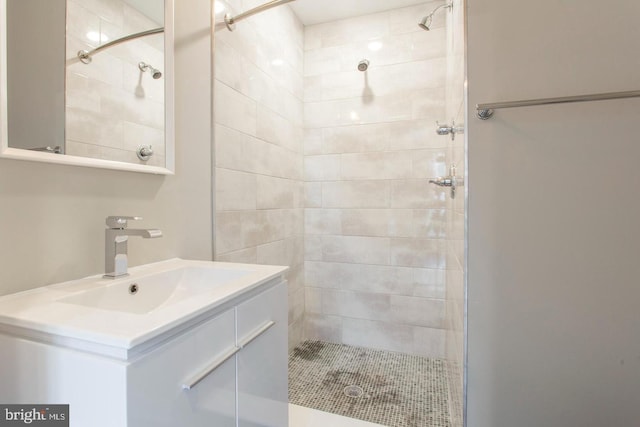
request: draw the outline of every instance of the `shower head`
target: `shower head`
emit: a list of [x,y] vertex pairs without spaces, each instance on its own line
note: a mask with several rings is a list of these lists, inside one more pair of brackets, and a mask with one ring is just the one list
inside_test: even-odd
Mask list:
[[162,73],[160,71],[149,64],[143,63],[145,62],[140,62],[138,65],[139,69],[143,72],[147,72],[147,71],[151,73],[153,79],[158,79],[162,77]]
[[430,27],[432,19],[432,15],[430,15],[423,18],[418,25],[423,29],[427,31],[430,31]]
[[358,65],[358,70],[362,72],[363,72],[367,71],[370,64],[370,62],[366,59],[364,59],[360,61]]
[[432,23],[433,17],[434,15],[439,9],[444,8],[451,10],[453,6],[453,3],[447,3],[437,7],[420,21],[418,25],[421,28],[427,31],[430,31],[430,27]]

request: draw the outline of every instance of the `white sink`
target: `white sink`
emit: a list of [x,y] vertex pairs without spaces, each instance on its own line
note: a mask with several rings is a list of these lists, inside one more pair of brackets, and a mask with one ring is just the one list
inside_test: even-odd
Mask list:
[[[278,266],[240,264],[173,259],[128,269],[130,276],[117,279],[105,279],[102,275],[46,286],[15,294],[0,297],[0,331],[27,338],[125,359],[151,343],[161,341],[171,334],[191,323],[200,321],[218,310],[223,310],[233,299],[242,294],[246,295],[254,289],[268,282],[282,281],[287,268]],[[136,286],[136,292],[131,293],[132,285]]]
[[148,275],[136,279],[124,278],[115,283],[78,293],[74,295],[57,299],[58,302],[96,308],[100,309],[137,314],[147,314],[157,309],[192,298],[196,298],[211,291],[213,287],[218,286],[251,274],[252,271],[231,269],[227,270],[197,267],[186,267],[161,273]]

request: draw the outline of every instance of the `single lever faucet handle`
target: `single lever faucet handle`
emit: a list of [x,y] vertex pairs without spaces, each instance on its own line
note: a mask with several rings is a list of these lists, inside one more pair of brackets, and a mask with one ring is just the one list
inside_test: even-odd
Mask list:
[[115,229],[126,229],[128,225],[128,220],[142,220],[142,217],[132,216],[110,216],[106,218],[106,224],[108,228]]

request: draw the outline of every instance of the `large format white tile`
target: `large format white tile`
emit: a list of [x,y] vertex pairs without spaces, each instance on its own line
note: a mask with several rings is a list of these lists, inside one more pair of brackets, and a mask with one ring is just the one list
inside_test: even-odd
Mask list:
[[413,350],[414,331],[412,326],[402,324],[360,319],[355,319],[344,317],[342,323],[343,333],[343,339],[345,344],[360,347],[365,347],[384,350],[411,353]]
[[248,173],[218,168],[216,172],[216,207],[218,211],[239,210],[254,210],[257,206],[257,191],[256,176]]
[[[377,123],[373,124],[348,126],[323,129],[323,149],[324,154],[341,153],[377,152],[386,150],[390,146],[391,134],[390,126],[385,123]],[[396,139],[395,133],[393,139]]]
[[340,175],[342,179],[347,180],[403,179],[404,178],[410,178],[412,174],[413,153],[409,152],[390,152],[376,152],[362,153],[344,154],[340,156]]
[[214,105],[216,123],[220,124],[247,134],[255,136],[257,127],[257,106],[255,101],[240,93],[226,85],[216,80],[215,89],[215,107]]
[[315,156],[306,156],[304,160],[304,169],[306,181],[323,181],[340,180],[341,176],[341,159],[339,155],[319,155]]
[[322,206],[326,208],[388,208],[390,201],[390,183],[387,181],[339,181],[337,182],[327,182],[322,184]]
[[322,236],[322,260],[327,261],[365,264],[386,265],[390,265],[390,239],[386,238],[370,237],[342,236]]
[[[439,357],[445,354],[445,327],[446,268],[459,267],[460,246],[445,240],[456,233],[448,226],[450,205],[447,192],[428,183],[429,179],[447,174],[454,149],[449,138],[436,135],[436,120],[445,123],[452,119],[446,96],[452,84],[447,72],[452,63],[447,54],[446,10],[437,15],[429,34],[417,27],[418,20],[441,3],[427,2],[416,6],[305,27],[304,83],[305,229],[306,235],[305,284],[308,288],[307,303],[314,313],[306,323],[307,338],[321,336],[347,343]],[[357,72],[357,64],[364,57],[371,61],[367,73]]]
[[411,210],[396,209],[349,209],[343,211],[341,215],[341,232],[345,235],[360,236],[383,237],[409,237],[413,236],[413,229],[412,225],[413,213]]
[[322,290],[322,313],[326,315],[333,315],[352,318],[385,321],[389,321],[392,317],[391,295],[328,289]]
[[305,264],[305,280],[307,285],[320,288],[352,290],[364,292],[403,295],[414,295],[414,280],[426,280],[420,277],[414,279],[414,271],[410,268],[375,265],[311,261],[307,260]]

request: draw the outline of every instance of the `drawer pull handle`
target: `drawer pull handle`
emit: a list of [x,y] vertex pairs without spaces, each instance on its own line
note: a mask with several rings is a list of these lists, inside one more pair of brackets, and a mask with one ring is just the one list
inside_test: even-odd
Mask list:
[[239,350],[244,348],[253,341],[268,330],[275,325],[275,321],[269,321],[239,342],[238,344]]
[[213,361],[210,365],[203,369],[201,373],[193,377],[182,385],[183,390],[190,390],[203,380],[225,362],[236,354],[241,348],[235,346],[229,350],[218,358]]

